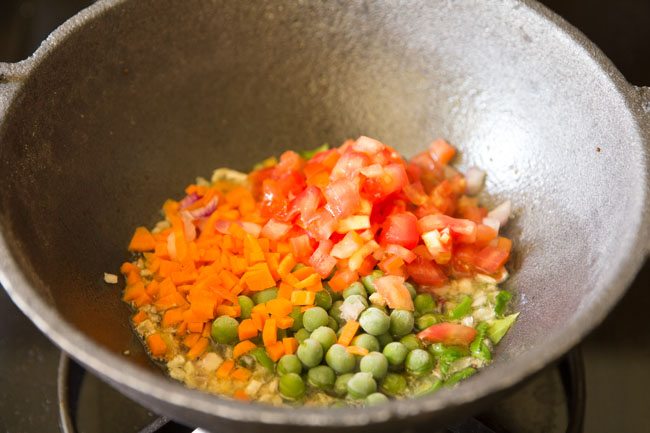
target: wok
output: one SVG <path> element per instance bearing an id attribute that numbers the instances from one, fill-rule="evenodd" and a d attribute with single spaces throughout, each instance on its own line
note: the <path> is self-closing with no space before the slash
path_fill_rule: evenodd
<path id="1" fill-rule="evenodd" d="M 304 430 L 392 429 L 426 421 L 432 426 L 475 409 L 557 359 L 599 323 L 620 297 L 645 258 L 648 248 L 648 215 L 650 123 L 650 91 L 631 86 L 595 46 L 560 18 L 533 1 L 267 1 L 263 2 L 108 0 L 98 2 L 59 27 L 29 59 L 16 64 L 0 64 L 0 237 L 1 282 L 16 303 L 38 327 L 62 349 L 119 390 L 153 410 L 187 423 L 220 431 L 286 431 L 289 425 Z M 168 378 L 148 359 L 128 323 L 129 308 L 120 301 L 119 287 L 103 284 L 103 271 L 115 272 L 126 257 L 125 248 L 134 226 L 156 221 L 159 204 L 195 178 L 223 165 L 246 170 L 254 162 L 287 148 L 306 148 L 363 134 L 376 137 L 410 156 L 439 135 L 461 148 L 460 168 L 475 164 L 488 170 L 489 204 L 508 198 L 514 203 L 515 217 L 505 232 L 516 241 L 509 286 L 517 295 L 512 309 L 522 312 L 519 321 L 497 350 L 494 364 L 458 387 L 428 397 L 361 409 L 276 408 L 234 402 L 188 389 Z"/>

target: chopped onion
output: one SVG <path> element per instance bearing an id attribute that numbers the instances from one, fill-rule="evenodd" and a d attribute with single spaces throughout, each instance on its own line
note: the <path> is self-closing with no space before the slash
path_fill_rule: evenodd
<path id="1" fill-rule="evenodd" d="M 181 210 L 186 208 L 195 202 L 199 199 L 198 195 L 194 193 L 187 195 L 179 202 L 179 206 Z"/>
<path id="2" fill-rule="evenodd" d="M 239 223 L 243 230 L 250 234 L 256 238 L 258 238 L 262 229 L 262 227 L 258 224 L 250 222 L 244 221 Z"/>
<path id="3" fill-rule="evenodd" d="M 199 208 L 191 210 L 187 210 L 193 219 L 198 219 L 198 218 L 210 216 L 216 209 L 218 204 L 218 198 L 219 197 L 215 196 L 205 205 Z"/>
<path id="4" fill-rule="evenodd" d="M 346 321 L 350 321 L 352 320 L 356 321 L 360 314 L 366 309 L 366 305 L 357 297 L 353 297 L 351 300 L 343 303 L 340 309 L 340 317 Z"/>
<path id="5" fill-rule="evenodd" d="M 500 226 L 504 226 L 507 222 L 510 216 L 511 212 L 511 204 L 510 200 L 506 200 L 506 201 L 502 203 L 496 207 L 488 213 L 487 217 L 498 220 L 500 224 Z"/>
<path id="6" fill-rule="evenodd" d="M 500 228 L 500 221 L 494 218 L 487 217 L 482 219 L 482 224 L 487 226 L 493 229 L 498 233 Z"/>
<path id="7" fill-rule="evenodd" d="M 219 233 L 224 234 L 229 234 L 229 230 L 231 223 L 231 222 L 223 220 L 217 220 L 214 225 L 216 231 L 217 230 Z"/>
<path id="8" fill-rule="evenodd" d="M 482 189 L 486 174 L 486 172 L 474 166 L 469 168 L 465 175 L 466 181 L 466 193 L 469 195 L 475 195 L 479 193 Z"/>
<path id="9" fill-rule="evenodd" d="M 169 256 L 174 260 L 177 258 L 177 254 L 175 238 L 175 234 L 173 232 L 168 235 L 167 240 L 167 247 Z"/>
<path id="10" fill-rule="evenodd" d="M 370 224 L 370 219 L 369 215 L 353 215 L 346 218 L 340 219 L 338 221 L 336 232 L 342 234 L 352 231 L 369 229 L 371 225 Z"/>
<path id="11" fill-rule="evenodd" d="M 192 221 L 193 219 L 190 214 L 186 211 L 181 211 L 180 216 L 183 223 L 184 231 L 185 236 L 188 241 L 193 241 L 196 237 L 196 228 Z"/>
<path id="12" fill-rule="evenodd" d="M 104 281 L 109 284 L 116 284 L 118 283 L 118 279 L 117 275 L 109 273 L 104 273 Z"/>

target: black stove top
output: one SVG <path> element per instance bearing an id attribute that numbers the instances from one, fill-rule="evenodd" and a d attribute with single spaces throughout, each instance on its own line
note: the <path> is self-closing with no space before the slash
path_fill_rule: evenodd
<path id="1" fill-rule="evenodd" d="M 650 264 L 646 263 L 630 290 L 603 325 L 584 341 L 580 350 L 571 351 L 558 365 L 543 372 L 481 414 L 448 427 L 445 431 L 454 433 L 557 432 L 650 432 L 650 414 L 646 395 L 650 385 L 650 339 L 646 317 L 650 307 Z M 134 432 L 154 432 L 161 433 L 190 432 L 194 429 L 176 424 L 132 402 L 63 356 L 15 307 L 4 292 L 0 289 L 0 432 L 24 433 L 39 432 L 129 433 Z M 541 0 L 586 33 L 614 62 L 633 84 L 650 86 L 650 55 L 648 51 L 650 0 Z M 28 56 L 50 31 L 78 10 L 93 2 L 88 0 L 0 0 L 0 61 L 17 61 Z"/>

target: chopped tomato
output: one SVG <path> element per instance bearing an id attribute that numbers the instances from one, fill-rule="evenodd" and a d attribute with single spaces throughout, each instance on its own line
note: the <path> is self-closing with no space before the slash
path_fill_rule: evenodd
<path id="1" fill-rule="evenodd" d="M 414 304 L 409 292 L 404 283 L 405 279 L 403 277 L 391 275 L 377 278 L 374 282 L 377 292 L 385 299 L 388 306 L 393 309 L 398 309 L 410 311 L 414 311 Z"/>
<path id="2" fill-rule="evenodd" d="M 325 279 L 333 270 L 336 264 L 336 259 L 329 254 L 333 245 L 332 241 L 328 240 L 322 240 L 317 248 L 309 259 L 309 264 Z"/>
<path id="3" fill-rule="evenodd" d="M 433 230 L 439 230 L 445 228 L 449 228 L 459 242 L 466 243 L 472 243 L 476 241 L 477 224 L 468 220 L 455 218 L 440 214 L 436 214 L 434 215 L 429 215 L 422 218 L 418 221 L 418 227 L 421 233 L 427 232 Z"/>
<path id="4" fill-rule="evenodd" d="M 446 345 L 456 345 L 467 346 L 473 341 L 476 336 L 477 332 L 474 328 L 454 323 L 445 322 L 441 323 L 435 324 L 417 334 L 418 338 L 429 343 L 442 343 Z"/>
<path id="5" fill-rule="evenodd" d="M 409 249 L 413 248 L 418 244 L 419 238 L 417 219 L 411 212 L 404 212 L 391 215 L 387 217 L 385 222 L 383 225 L 380 237 L 380 244 L 384 245 L 389 244 L 397 244 Z"/>
<path id="6" fill-rule="evenodd" d="M 353 214 L 360 202 L 360 198 L 358 190 L 354 183 L 345 179 L 341 179 L 329 184 L 326 188 L 324 192 L 330 212 L 337 218 L 342 218 Z"/>
<path id="7" fill-rule="evenodd" d="M 446 140 L 442 139 L 437 139 L 432 142 L 429 147 L 429 153 L 432 157 L 443 165 L 447 165 L 451 160 L 455 156 L 456 152 L 455 148 L 450 145 Z"/>
<path id="8" fill-rule="evenodd" d="M 445 282 L 447 278 L 444 272 L 438 265 L 431 261 L 418 257 L 411 263 L 406 266 L 407 271 L 411 278 L 418 284 L 426 286 L 438 286 Z"/>
<path id="9" fill-rule="evenodd" d="M 496 241 L 496 246 L 486 246 L 477 253 L 474 259 L 474 265 L 480 270 L 488 274 L 494 274 L 501 270 L 509 258 L 511 246 L 511 242 L 508 238 L 499 237 Z"/>

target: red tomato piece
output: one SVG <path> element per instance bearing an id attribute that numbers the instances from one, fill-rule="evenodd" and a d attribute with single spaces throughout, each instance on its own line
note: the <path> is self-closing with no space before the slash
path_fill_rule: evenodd
<path id="1" fill-rule="evenodd" d="M 332 215 L 330 211 L 324 208 L 322 208 L 313 214 L 313 217 L 307 222 L 305 228 L 311 237 L 317 240 L 322 240 L 329 239 L 336 229 L 338 224 L 337 219 Z"/>
<path id="2" fill-rule="evenodd" d="M 333 180 L 344 179 L 354 179 L 358 174 L 360 169 L 370 164 L 370 159 L 366 154 L 358 152 L 350 151 L 343 154 L 338 160 L 332 170 L 331 177 Z"/>
<path id="3" fill-rule="evenodd" d="M 467 346 L 473 341 L 476 336 L 477 332 L 474 328 L 455 323 L 443 322 L 444 323 L 435 324 L 425 329 L 417 334 L 418 338 L 429 343 L 442 343 L 446 345 L 458 345 Z"/>
<path id="4" fill-rule="evenodd" d="M 276 171 L 284 172 L 297 171 L 301 170 L 303 165 L 304 161 L 296 152 L 292 151 L 286 151 L 281 155 L 279 163 L 276 166 Z"/>
<path id="5" fill-rule="evenodd" d="M 405 279 L 399 276 L 388 275 L 383 277 L 377 278 L 374 282 L 377 292 L 385 299 L 388 306 L 393 309 L 398 309 L 410 311 L 414 311 L 414 305 L 409 292 L 404 283 Z"/>
<path id="6" fill-rule="evenodd" d="M 322 202 L 322 195 L 319 188 L 312 186 L 308 186 L 294 199 L 291 205 L 292 213 L 301 215 L 301 218 L 304 223 L 312 219 L 318 208 Z"/>
<path id="7" fill-rule="evenodd" d="M 442 139 L 437 139 L 432 142 L 429 147 L 429 153 L 432 157 L 443 165 L 447 165 L 451 160 L 455 156 L 456 152 L 455 148 L 450 145 L 446 140 Z"/>
<path id="8" fill-rule="evenodd" d="M 385 147 L 385 145 L 379 141 L 365 136 L 360 136 L 354 143 L 351 148 L 355 151 L 362 152 L 372 156 L 382 151 Z"/>
<path id="9" fill-rule="evenodd" d="M 406 265 L 407 272 L 414 281 L 418 284 L 426 286 L 438 286 L 444 283 L 447 279 L 447 277 L 441 268 L 435 263 L 418 256 L 412 263 Z"/>
<path id="10" fill-rule="evenodd" d="M 472 243 L 476 241 L 477 225 L 473 221 L 455 218 L 441 214 L 435 214 L 423 217 L 418 222 L 418 227 L 421 233 L 428 232 L 434 230 L 440 230 L 444 228 L 449 228 L 459 242 L 468 243 Z"/>
<path id="11" fill-rule="evenodd" d="M 309 237 L 305 234 L 299 236 L 293 237 L 290 240 L 292 251 L 295 257 L 301 259 L 305 259 L 310 257 L 314 251 L 311 245 Z"/>
<path id="12" fill-rule="evenodd" d="M 317 248 L 309 259 L 309 264 L 324 278 L 328 276 L 332 271 L 337 263 L 336 259 L 329 254 L 333 245 L 332 241 L 328 240 L 322 240 Z"/>
<path id="13" fill-rule="evenodd" d="M 343 218 L 353 214 L 359 206 L 360 198 L 359 192 L 354 182 L 345 179 L 341 179 L 329 184 L 324 191 L 328 206 L 332 214 L 338 218 Z"/>
<path id="14" fill-rule="evenodd" d="M 380 237 L 380 244 L 384 245 L 391 244 L 395 244 L 400 245 L 408 249 L 412 249 L 418 244 L 419 238 L 417 219 L 412 213 L 406 212 L 389 215 L 384 223 Z"/>
<path id="15" fill-rule="evenodd" d="M 261 235 L 269 239 L 276 240 L 281 238 L 288 233 L 291 228 L 291 224 L 281 222 L 271 218 L 267 222 L 262 228 Z"/>

